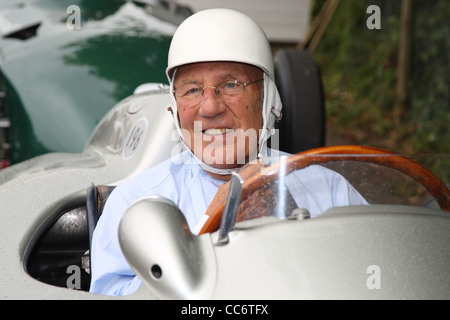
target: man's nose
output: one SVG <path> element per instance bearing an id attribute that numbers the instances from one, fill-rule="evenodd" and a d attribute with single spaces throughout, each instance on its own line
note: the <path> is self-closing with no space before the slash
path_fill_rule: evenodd
<path id="1" fill-rule="evenodd" d="M 202 99 L 200 106 L 199 113 L 201 116 L 208 117 L 213 117 L 225 111 L 226 107 L 225 105 L 217 93 L 217 89 L 213 87 L 205 87 L 203 92 Z"/>

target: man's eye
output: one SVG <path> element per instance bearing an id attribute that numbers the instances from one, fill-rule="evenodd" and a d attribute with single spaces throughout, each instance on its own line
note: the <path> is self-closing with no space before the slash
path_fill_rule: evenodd
<path id="1" fill-rule="evenodd" d="M 185 92 L 184 95 L 195 95 L 201 92 L 201 89 L 198 87 L 193 87 L 191 88 L 187 88 L 183 91 Z"/>
<path id="2" fill-rule="evenodd" d="M 238 87 L 238 85 L 234 82 L 227 82 L 229 83 L 225 83 L 225 89 L 234 89 Z"/>
<path id="3" fill-rule="evenodd" d="M 230 94 L 239 92 L 242 90 L 242 86 L 239 82 L 233 81 L 229 81 L 231 82 L 227 82 L 222 85 L 221 84 L 220 90 Z"/>

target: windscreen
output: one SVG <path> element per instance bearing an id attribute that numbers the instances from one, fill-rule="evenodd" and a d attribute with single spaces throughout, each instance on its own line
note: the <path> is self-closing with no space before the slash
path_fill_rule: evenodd
<path id="1" fill-rule="evenodd" d="M 447 186 L 450 185 L 450 155 L 406 155 L 390 154 L 386 155 L 370 154 L 359 155 L 339 154 L 321 154 L 321 155 L 281 157 L 275 161 L 271 166 L 262 168 L 254 175 L 244 180 L 241 201 L 237 215 L 236 222 L 252 219 L 264 216 L 275 216 L 282 219 L 290 218 L 294 215 L 302 214 L 312 218 L 316 217 L 333 207 L 381 204 L 422 206 L 438 209 L 447 203 L 445 211 L 449 210 L 450 194 Z"/>

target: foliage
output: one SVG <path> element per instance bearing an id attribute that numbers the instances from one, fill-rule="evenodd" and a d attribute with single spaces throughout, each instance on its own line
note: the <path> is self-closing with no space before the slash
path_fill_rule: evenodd
<path id="1" fill-rule="evenodd" d="M 395 92 L 397 77 L 397 65 L 401 15 L 401 1 L 381 0 L 376 1 L 354 0 L 341 1 L 315 53 L 315 57 L 322 71 L 327 104 L 327 127 L 329 139 L 328 144 L 342 143 L 371 145 L 405 153 L 441 153 L 450 154 L 450 72 L 450 38 L 450 2 L 443 0 L 428 1 L 422 0 L 414 0 L 414 21 L 410 79 L 408 84 L 409 92 L 406 112 L 402 114 L 401 121 L 396 123 L 394 119 L 396 113 Z M 366 22 L 371 15 L 365 12 L 370 4 L 378 5 L 381 10 L 381 29 L 367 29 Z M 315 0 L 313 10 L 314 16 L 326 0 Z"/>

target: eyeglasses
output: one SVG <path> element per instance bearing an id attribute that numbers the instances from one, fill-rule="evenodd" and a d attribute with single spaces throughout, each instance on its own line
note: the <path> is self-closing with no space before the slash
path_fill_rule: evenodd
<path id="1" fill-rule="evenodd" d="M 203 86 L 196 84 L 184 84 L 174 89 L 173 93 L 177 99 L 178 103 L 182 104 L 184 106 L 189 107 L 193 107 L 199 104 L 201 101 L 205 90 L 209 88 L 214 89 L 218 97 L 219 97 L 225 102 L 230 102 L 237 101 L 242 95 L 246 87 L 247 86 L 261 81 L 264 79 L 260 79 L 250 82 L 244 83 L 239 80 L 228 80 L 221 83 L 215 86 Z"/>

